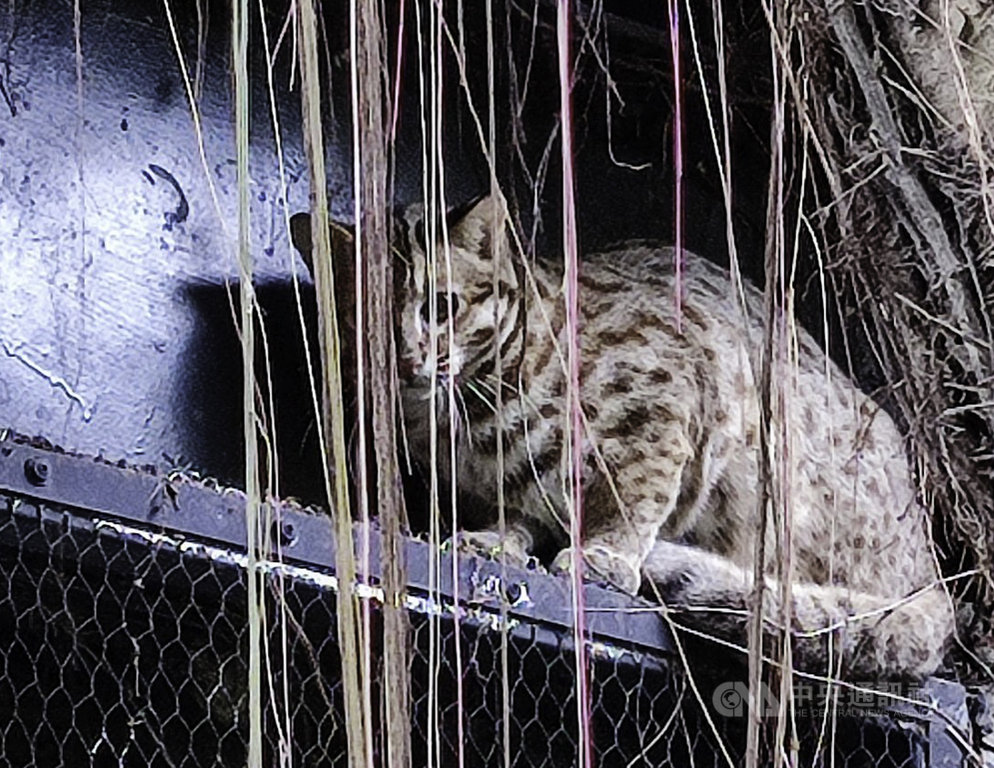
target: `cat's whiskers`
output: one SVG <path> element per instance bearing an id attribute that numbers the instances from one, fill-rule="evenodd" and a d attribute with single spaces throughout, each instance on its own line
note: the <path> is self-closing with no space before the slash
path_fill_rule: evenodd
<path id="1" fill-rule="evenodd" d="M 512 384 L 506 381 L 498 379 L 495 374 L 488 374 L 487 379 L 500 384 L 503 388 L 511 391 L 516 395 L 523 395 L 521 387 Z M 488 386 L 492 392 L 496 392 L 496 387 L 488 382 Z"/>
<path id="2" fill-rule="evenodd" d="M 469 411 L 463 395 L 459 387 L 454 387 L 454 397 L 456 404 L 456 410 L 457 432 L 459 420 L 463 420 L 464 432 L 468 446 L 472 448 L 473 435 L 470 420 Z"/>
<path id="3" fill-rule="evenodd" d="M 522 386 L 516 386 L 506 381 L 498 380 L 495 374 L 490 374 L 487 378 L 494 381 L 498 381 L 502 388 L 507 390 L 513 394 L 515 398 L 519 398 L 534 412 L 538 413 L 538 406 L 535 400 L 529 396 Z M 485 387 L 496 399 L 497 387 L 487 382 L 479 381 L 480 385 Z"/>
<path id="4" fill-rule="evenodd" d="M 471 445 L 472 439 L 472 433 L 468 409 L 457 377 L 453 377 L 447 372 L 447 364 L 444 371 L 440 365 L 437 369 L 435 386 L 427 391 L 424 399 L 428 400 L 434 395 L 438 412 L 440 416 L 452 419 L 456 435 L 464 435 Z M 452 389 L 452 397 L 450 400 L 450 385 Z M 450 407 L 454 401 L 455 407 Z"/>
<path id="5" fill-rule="evenodd" d="M 474 379 L 464 381 L 462 384 L 495 414 L 498 412 L 494 404 L 480 391 L 479 387 L 486 387 L 486 385 L 481 381 Z"/>
<path id="6" fill-rule="evenodd" d="M 491 385 L 487 382 L 486 378 L 474 378 L 474 383 L 483 388 L 492 395 L 496 395 L 496 389 Z M 493 377 L 492 373 L 487 378 Z"/>

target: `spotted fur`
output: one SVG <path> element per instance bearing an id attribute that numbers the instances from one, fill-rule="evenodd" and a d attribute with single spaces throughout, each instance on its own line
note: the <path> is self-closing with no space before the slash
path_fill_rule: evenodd
<path id="1" fill-rule="evenodd" d="M 678 329 L 672 250 L 638 243 L 582 258 L 580 273 L 582 407 L 586 424 L 583 446 L 584 562 L 595 574 L 628 592 L 660 593 L 671 607 L 716 609 L 680 613 L 684 624 L 742 643 L 757 529 L 759 409 L 748 349 L 762 338 L 760 292 L 745 286 L 745 320 L 725 271 L 687 253 Z M 414 457 L 426 462 L 430 449 L 430 403 L 434 400 L 439 433 L 438 463 L 445 481 L 451 477 L 446 436 L 455 421 L 457 485 L 480 505 L 493 505 L 498 486 L 495 349 L 502 359 L 503 481 L 509 524 L 501 544 L 510 556 L 523 559 L 544 539 L 562 549 L 554 565 L 569 564 L 564 488 L 565 374 L 561 351 L 567 349 L 562 275 L 536 264 L 527 272 L 506 238 L 504 203 L 489 197 L 449 218 L 447 252 L 439 223 L 432 281 L 421 207 L 409 208 L 400 226 L 397 306 L 398 348 L 405 424 Z M 794 465 L 788 492 L 792 517 L 793 588 L 790 608 L 795 666 L 825 672 L 830 639 L 847 675 L 922 677 L 938 668 L 952 627 L 951 604 L 937 580 L 924 511 L 917 501 L 901 437 L 890 417 L 852 384 L 802 329 L 797 332 L 797 363 L 785 385 L 791 394 L 771 433 L 787 435 L 770 449 L 778 459 L 788 454 Z M 775 527 L 771 526 L 764 610 L 771 623 L 781 614 Z M 470 536 L 484 547 L 499 543 L 494 530 Z M 501 236 L 491 240 L 491 221 L 500 221 Z M 450 408 L 449 382 L 457 408 Z"/>

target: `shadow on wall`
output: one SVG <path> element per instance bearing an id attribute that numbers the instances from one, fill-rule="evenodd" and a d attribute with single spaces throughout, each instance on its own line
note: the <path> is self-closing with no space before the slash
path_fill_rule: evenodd
<path id="1" fill-rule="evenodd" d="M 185 361 L 174 380 L 170 400 L 182 446 L 177 462 L 229 485 L 244 488 L 241 346 L 232 317 L 239 313 L 239 285 L 233 281 L 228 288 L 222 284 L 189 283 L 181 288 L 179 300 L 187 306 L 194 325 L 181 359 Z M 305 503 L 327 508 L 316 422 L 293 284 L 280 282 L 257 285 L 256 292 L 266 326 L 269 361 L 269 380 L 261 336 L 257 330 L 256 371 L 267 423 L 275 418 L 278 465 L 278 494 L 283 498 L 294 497 Z M 420 472 L 408 473 L 401 457 L 400 466 L 410 524 L 414 531 L 428 531 L 428 479 Z M 347 450 L 351 469 L 350 490 L 355 504 L 356 429 L 355 371 L 343 370 Z M 301 283 L 300 294 L 316 378 L 320 374 L 314 286 Z M 482 527 L 486 521 L 471 505 L 459 506 L 475 527 Z M 369 446 L 370 492 L 376 498 L 373 446 Z M 451 506 L 443 487 L 440 491 L 440 508 L 445 519 Z M 273 415 L 269 410 L 271 384 Z M 343 358 L 349 359 L 348 351 L 343 349 Z M 266 472 L 264 459 L 259 470 Z"/>
<path id="2" fill-rule="evenodd" d="M 182 460 L 193 468 L 226 483 L 244 487 L 241 347 L 232 316 L 240 313 L 237 282 L 227 287 L 222 284 L 189 284 L 181 288 L 181 300 L 189 307 L 194 326 L 183 356 L 184 362 L 172 387 L 171 402 L 182 444 Z M 268 283 L 255 287 L 265 326 L 265 341 L 268 346 L 269 376 L 262 336 L 256 323 L 256 372 L 267 424 L 275 417 L 279 496 L 292 496 L 310 503 L 321 503 L 324 495 L 316 421 L 295 294 L 291 283 Z M 300 284 L 301 299 L 315 373 L 319 370 L 314 291 L 311 285 Z M 264 458 L 260 471 L 266 471 Z"/>

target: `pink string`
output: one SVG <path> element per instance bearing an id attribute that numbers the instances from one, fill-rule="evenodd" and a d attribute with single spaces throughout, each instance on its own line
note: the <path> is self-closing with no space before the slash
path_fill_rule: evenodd
<path id="1" fill-rule="evenodd" d="M 680 58 L 680 31 L 679 0 L 668 0 L 671 50 L 673 69 L 674 97 L 674 128 L 673 145 L 674 149 L 675 239 L 675 292 L 676 326 L 677 332 L 681 333 L 683 284 L 682 276 L 684 259 L 683 250 L 683 207 L 682 186 L 683 164 L 682 129 L 682 88 Z"/>
<path id="2" fill-rule="evenodd" d="M 561 100 L 563 187 L 563 223 L 567 325 L 569 332 L 569 373 L 573 398 L 569 404 L 572 427 L 570 436 L 572 463 L 572 501 L 574 513 L 570 522 L 570 537 L 572 549 L 572 586 L 575 616 L 574 631 L 577 677 L 577 710 L 581 761 L 580 768 L 593 767 L 590 733 L 590 699 L 582 575 L 583 565 L 580 539 L 582 528 L 582 489 L 581 484 L 582 462 L 582 423 L 579 393 L 580 379 L 578 324 L 579 320 L 577 239 L 575 210 L 572 132 L 570 45 L 569 38 L 570 0 L 559 0 L 557 10 L 558 57 Z"/>

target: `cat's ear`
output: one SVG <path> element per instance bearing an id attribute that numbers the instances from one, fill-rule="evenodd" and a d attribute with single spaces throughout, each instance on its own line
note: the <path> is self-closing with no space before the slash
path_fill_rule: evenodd
<path id="1" fill-rule="evenodd" d="M 290 216 L 290 231 L 292 244 L 301 255 L 309 271 L 313 276 L 312 237 L 310 215 L 304 211 Z"/>
<path id="2" fill-rule="evenodd" d="M 352 226 L 331 220 L 330 225 L 331 245 L 333 258 L 338 260 L 345 256 L 350 265 L 354 263 L 355 232 Z"/>
<path id="3" fill-rule="evenodd" d="M 292 215 L 290 219 L 291 240 L 294 246 L 300 253 L 310 273 L 313 277 L 313 252 L 311 221 L 310 214 L 303 212 Z M 354 242 L 354 234 L 352 228 L 331 220 L 330 227 L 332 258 L 336 260 L 342 257 L 351 254 Z"/>
<path id="4" fill-rule="evenodd" d="M 507 205 L 502 195 L 497 192 L 481 196 L 464 205 L 449 210 L 446 217 L 449 230 L 450 242 L 455 246 L 475 254 L 482 259 L 491 259 L 495 249 L 504 247 L 508 220 Z M 491 241 L 491 234 L 495 225 L 497 234 L 496 241 Z"/>

